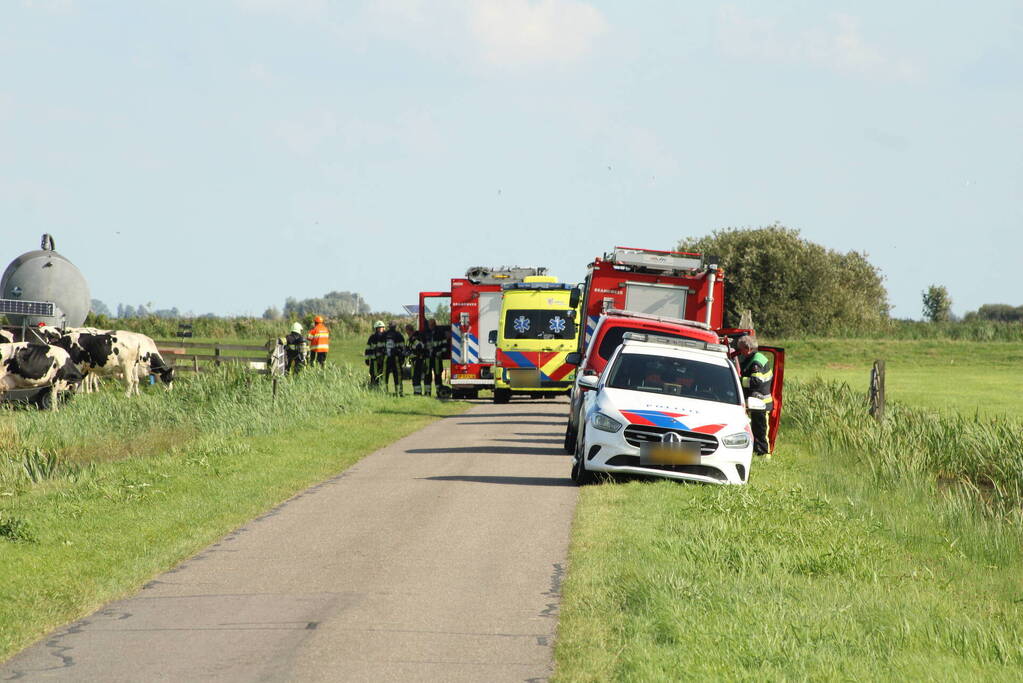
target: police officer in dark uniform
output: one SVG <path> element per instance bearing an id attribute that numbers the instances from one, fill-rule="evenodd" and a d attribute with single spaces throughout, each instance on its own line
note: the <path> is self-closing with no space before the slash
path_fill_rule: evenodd
<path id="1" fill-rule="evenodd" d="M 419 396 L 423 394 L 423 388 L 422 384 L 425 367 L 428 360 L 427 347 L 423 340 L 423 334 L 408 323 L 405 327 L 407 336 L 406 349 L 406 354 L 411 363 L 413 391 L 413 395 Z"/>
<path id="2" fill-rule="evenodd" d="M 757 341 L 751 335 L 744 335 L 737 340 L 736 345 L 743 391 L 746 398 L 752 397 L 761 399 L 765 404 L 766 410 L 749 410 L 754 442 L 754 454 L 770 457 L 770 452 L 768 415 L 773 405 L 772 387 L 773 383 L 773 371 L 766 355 L 758 351 Z"/>
<path id="3" fill-rule="evenodd" d="M 287 374 L 297 374 L 302 367 L 304 366 L 308 349 L 308 344 L 300 323 L 295 322 L 289 334 L 285 336 L 286 370 Z"/>
<path id="4" fill-rule="evenodd" d="M 394 378 L 396 395 L 403 396 L 403 382 L 401 374 L 401 368 L 404 358 L 405 341 L 404 337 L 398 329 L 396 321 L 391 321 L 383 335 L 384 351 L 384 387 L 387 391 L 389 379 L 393 373 Z"/>
<path id="5" fill-rule="evenodd" d="M 374 387 L 378 386 L 384 371 L 385 348 L 384 339 L 385 324 L 379 320 L 374 323 L 374 331 L 368 338 L 364 354 L 365 358 L 365 363 L 368 367 L 369 371 L 369 386 Z"/>

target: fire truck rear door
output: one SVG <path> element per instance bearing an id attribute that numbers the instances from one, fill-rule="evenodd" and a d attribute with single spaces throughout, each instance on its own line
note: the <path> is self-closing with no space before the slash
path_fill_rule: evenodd
<path id="1" fill-rule="evenodd" d="M 479 363 L 495 364 L 496 358 L 496 344 L 490 341 L 490 332 L 498 330 L 502 300 L 502 292 L 480 292 L 478 303 Z"/>
<path id="2" fill-rule="evenodd" d="M 688 288 L 666 285 L 630 282 L 625 284 L 626 291 L 625 304 L 626 310 L 642 313 L 679 319 L 685 318 L 687 296 L 689 292 Z"/>

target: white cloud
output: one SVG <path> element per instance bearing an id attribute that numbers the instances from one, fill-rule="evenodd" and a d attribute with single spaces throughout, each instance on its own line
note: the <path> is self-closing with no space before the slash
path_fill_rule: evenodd
<path id="1" fill-rule="evenodd" d="M 31 9 L 38 9 L 53 14 L 69 14 L 73 9 L 74 4 L 73 0 L 22 0 L 22 6 Z"/>
<path id="2" fill-rule="evenodd" d="M 326 16 L 328 7 L 328 0 L 234 0 L 234 4 L 242 10 L 257 13 L 282 15 L 294 20 L 303 21 L 321 19 Z"/>
<path id="3" fill-rule="evenodd" d="M 604 17 L 596 8 L 575 0 L 480 0 L 469 7 L 469 24 L 472 35 L 484 60 L 495 65 L 510 67 L 575 61 L 584 56 L 592 49 L 593 44 L 608 28 Z"/>
<path id="4" fill-rule="evenodd" d="M 599 10 L 579 0 L 415 0 L 373 0 L 367 13 L 367 21 L 375 31 L 387 37 L 400 40 L 432 54 L 445 54 L 502 68 L 534 67 L 575 62 L 590 53 L 599 37 L 607 31 L 607 21 Z"/>
<path id="5" fill-rule="evenodd" d="M 732 58 L 795 64 L 807 64 L 841 73 L 898 80 L 912 80 L 918 76 L 919 70 L 908 59 L 890 54 L 880 46 L 870 43 L 863 35 L 859 20 L 854 16 L 838 13 L 832 15 L 826 25 L 800 30 L 786 29 L 773 19 L 749 15 L 735 6 L 727 5 L 721 9 L 718 19 L 717 45 L 724 54 Z"/>

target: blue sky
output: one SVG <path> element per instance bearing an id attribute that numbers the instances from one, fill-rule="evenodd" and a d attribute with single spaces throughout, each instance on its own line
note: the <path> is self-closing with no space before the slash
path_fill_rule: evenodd
<path id="1" fill-rule="evenodd" d="M 93 296 L 107 302 L 245 315 L 332 290 L 359 291 L 376 310 L 397 310 L 421 289 L 441 289 L 470 265 L 545 265 L 566 280 L 579 281 L 591 259 L 617 244 L 670 249 L 680 237 L 779 222 L 832 249 L 864 251 L 883 272 L 896 317 L 920 317 L 921 291 L 933 283 L 947 285 L 959 314 L 988 302 L 1023 303 L 1023 2 L 976 3 L 888 2 L 585 2 L 578 0 L 229 0 L 188 3 L 164 1 L 6 0 L 0 6 L 0 253 L 3 263 L 36 246 L 43 231 L 87 274 Z"/>

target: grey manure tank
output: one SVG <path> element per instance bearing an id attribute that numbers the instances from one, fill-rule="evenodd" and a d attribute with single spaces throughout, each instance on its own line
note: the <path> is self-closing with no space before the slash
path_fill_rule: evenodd
<path id="1" fill-rule="evenodd" d="M 6 315 L 12 325 L 34 325 L 41 322 L 50 325 L 77 327 L 83 324 L 91 306 L 90 292 L 85 278 L 75 265 L 55 250 L 53 238 L 48 234 L 43 234 L 41 249 L 21 254 L 10 263 L 0 279 L 0 299 L 4 300 L 8 311 Z M 10 309 L 19 309 L 18 302 L 26 302 L 23 310 L 32 312 L 33 308 L 28 302 L 49 302 L 54 304 L 53 317 L 18 312 Z"/>

